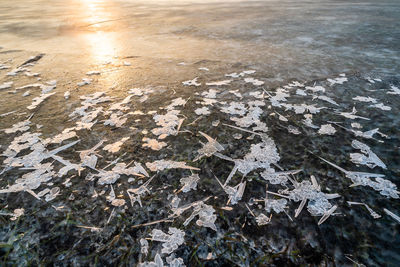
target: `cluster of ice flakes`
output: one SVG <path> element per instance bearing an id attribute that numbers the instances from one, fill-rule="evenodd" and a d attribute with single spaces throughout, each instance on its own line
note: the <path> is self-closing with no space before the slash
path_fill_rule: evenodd
<path id="1" fill-rule="evenodd" d="M 151 235 L 151 240 L 154 241 L 162 242 L 162 248 L 161 252 L 166 254 L 170 254 L 175 251 L 178 247 L 184 243 L 184 240 L 185 232 L 176 228 L 172 227 L 170 227 L 168 233 L 169 234 L 167 234 L 162 231 L 157 229 L 153 229 L 150 235 Z"/>

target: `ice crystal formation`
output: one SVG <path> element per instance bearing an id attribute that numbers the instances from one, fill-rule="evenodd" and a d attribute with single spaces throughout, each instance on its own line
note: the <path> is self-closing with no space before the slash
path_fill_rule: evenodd
<path id="1" fill-rule="evenodd" d="M 82 72 L 91 77 L 69 83 L 72 87 L 62 92 L 56 81 L 21 83 L 7 80 L 0 84 L 0 90 L 14 90 L 30 102 L 23 109 L 4 112 L 0 119 L 8 122 L 1 127 L 1 153 L 2 161 L 0 198 L 11 196 L 29 200 L 2 206 L 0 214 L 12 223 L 22 221 L 38 212 L 31 207 L 45 207 L 59 214 L 80 214 L 82 218 L 66 219 L 54 227 L 72 227 L 95 232 L 93 236 L 80 232 L 82 240 L 107 238 L 114 233 L 116 224 L 124 230 L 104 245 L 93 245 L 98 254 L 118 243 L 120 253 L 136 253 L 138 266 L 182 266 L 191 264 L 190 258 L 213 260 L 224 254 L 233 241 L 248 245 L 247 250 L 264 258 L 265 243 L 280 255 L 293 252 L 297 245 L 289 240 L 293 229 L 300 229 L 298 240 L 308 239 L 313 249 L 319 248 L 312 236 L 335 231 L 336 226 L 349 218 L 367 215 L 374 222 L 381 223 L 388 219 L 394 224 L 400 221 L 394 200 L 399 199 L 398 182 L 394 174 L 396 163 L 388 160 L 386 151 L 396 139 L 393 131 L 382 124 L 374 125 L 375 112 L 386 115 L 398 108 L 378 93 L 378 89 L 393 97 L 400 95 L 397 84 L 386 84 L 375 90 L 366 90 L 365 94 L 348 92 L 343 99 L 335 94 L 348 83 L 361 83 L 360 78 L 353 75 L 341 74 L 312 81 L 291 80 L 274 87 L 259 71 L 234 69 L 219 77 L 211 76 L 213 68 L 195 66 L 198 77 L 166 86 L 127 87 L 119 93 L 90 91 L 98 85 L 96 79 L 107 75 L 102 69 Z M 40 121 L 44 107 L 53 101 L 69 110 L 62 123 L 52 127 L 50 118 Z M 16 77 L 26 73 L 26 79 L 39 76 L 29 70 L 32 62 L 13 69 L 7 76 Z M 286 233 L 275 242 L 251 233 L 257 229 L 266 232 Z M 363 81 L 369 86 L 382 84 L 382 80 L 371 78 Z M 112 66 L 129 67 L 131 63 L 120 60 Z M 196 252 L 189 251 L 188 246 L 196 247 Z M 0 63 L 0 69 L 12 68 Z M 190 63 L 174 65 L 184 68 Z M 242 253 L 238 247 L 233 253 Z M 53 216 L 47 209 L 46 216 Z M 369 168 L 375 172 L 363 172 Z"/>

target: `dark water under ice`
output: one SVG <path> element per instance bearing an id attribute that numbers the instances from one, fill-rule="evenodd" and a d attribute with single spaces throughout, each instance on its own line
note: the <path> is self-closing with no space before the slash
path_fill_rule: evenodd
<path id="1" fill-rule="evenodd" d="M 33 191 L 37 193 L 46 188 L 60 187 L 60 194 L 50 201 L 36 199 L 26 191 L 0 194 L 0 253 L 2 265 L 132 265 L 153 259 L 161 250 L 161 242 L 150 242 L 148 256 L 141 254 L 139 239 L 149 237 L 153 228 L 167 231 L 170 226 L 185 231 L 185 243 L 174 252 L 188 266 L 297 266 L 302 265 L 325 266 L 397 266 L 400 261 L 400 225 L 383 211 L 385 208 L 400 216 L 400 199 L 389 198 L 366 186 L 350 187 L 351 181 L 341 172 L 320 160 L 317 155 L 347 170 L 384 174 L 386 179 L 400 187 L 400 136 L 398 131 L 400 98 L 393 90 L 400 87 L 400 3 L 396 1 L 160 1 L 97 0 L 15 1 L 1 0 L 0 8 L 0 86 L 13 81 L 9 88 L 0 89 L 0 129 L 7 129 L 33 115 L 28 133 L 41 133 L 41 139 L 50 138 L 75 125 L 79 119 L 68 116 L 81 105 L 81 96 L 102 92 L 113 100 L 95 105 L 103 108 L 91 130 L 76 130 L 77 137 L 45 147 L 50 150 L 79 139 L 79 143 L 57 154 L 73 163 L 80 163 L 79 151 L 91 148 L 102 140 L 107 140 L 98 150 L 97 169 L 102 169 L 116 159 L 127 164 L 133 161 L 143 164 L 163 159 L 183 162 L 200 169 L 197 189 L 183 194 L 179 180 L 191 174 L 190 170 L 174 169 L 148 173 L 155 175 L 150 192 L 142 198 L 143 208 L 136 204 L 132 207 L 126 190 L 137 187 L 149 178 L 122 176 L 112 185 L 117 198 L 127 201 L 122 207 L 114 207 L 106 198 L 111 192 L 110 185 L 101 185 L 89 174 L 97 171 L 86 168 L 79 173 L 73 169 L 62 177 L 55 176 Z M 265 212 L 264 203 L 253 200 L 265 198 L 265 186 L 274 193 L 286 187 L 269 184 L 260 175 L 261 170 L 252 171 L 244 177 L 239 172 L 233 177 L 231 185 L 237 185 L 243 178 L 247 183 L 242 199 L 230 210 L 226 208 L 227 197 L 213 175 L 224 181 L 234 166 L 232 162 L 213 156 L 193 161 L 205 140 L 200 131 L 216 139 L 224 148 L 222 154 L 235 159 L 244 158 L 252 145 L 261 142 L 259 137 L 224 125 L 236 125 L 230 118 L 239 116 L 220 111 L 232 102 L 248 103 L 256 100 L 264 102 L 259 120 L 268 126 L 267 135 L 275 142 L 280 159 L 274 170 L 303 170 L 293 177 L 298 181 L 310 180 L 311 175 L 315 176 L 323 192 L 340 194 L 338 198 L 329 201 L 339 208 L 323 224 L 318 225 L 321 216 L 313 216 L 305 209 L 294 219 L 299 202 L 290 202 L 286 211 L 293 221 L 284 213 L 273 213 L 270 224 L 259 226 L 245 204 L 257 215 Z M 217 231 L 196 225 L 196 218 L 187 226 L 182 226 L 190 211 L 170 222 L 138 227 L 134 226 L 167 218 L 171 213 L 170 202 L 175 194 L 181 199 L 180 206 L 212 196 L 206 203 L 215 209 Z M 179 97 L 188 101 L 177 108 L 183 121 L 179 133 L 158 141 L 167 143 L 158 152 L 144 146 L 143 137 L 158 139 L 150 131 L 156 127 L 153 111 L 164 115 L 166 106 Z M 289 96 L 282 103 L 298 105 L 304 104 L 325 107 L 311 117 L 316 130 L 303 124 L 304 115 L 272 104 L 271 99 L 278 90 L 294 81 L 304 84 L 285 87 Z M 119 128 L 104 125 L 110 105 L 123 101 L 131 88 L 151 90 L 144 102 L 141 96 L 132 96 L 122 113 L 128 120 Z M 387 165 L 386 169 L 353 164 L 349 154 L 360 151 L 352 147 L 353 139 L 365 143 Z M 17 167 L 7 170 L 6 157 L 1 157 L 0 189 L 8 188 L 30 170 Z M 26 109 L 42 91 L 38 88 L 17 89 L 28 84 L 44 83 L 57 79 L 55 93 L 33 110 Z M 216 103 L 207 107 L 212 114 L 200 116 L 195 113 L 209 88 L 217 91 Z M 0 153 L 4 153 L 12 141 L 23 133 L 4 133 L 0 133 Z M 357 137 L 348 129 L 364 131 L 376 129 L 385 136 L 375 134 L 373 139 Z M 103 147 L 126 137 L 130 137 L 116 153 L 105 151 Z M 337 130 L 333 136 L 318 134 L 318 127 L 329 123 Z M 305 86 L 323 86 L 327 91 L 298 95 L 297 90 L 305 90 Z M 365 203 L 382 217 L 375 220 L 364 206 L 349 206 L 348 201 Z M 31 57 L 44 54 L 15 75 L 8 75 Z M 337 113 L 352 111 L 355 106 L 357 114 L 370 120 L 344 118 Z M 253 74 L 231 79 L 224 74 L 253 70 Z M 181 83 L 196 77 L 201 86 L 186 86 Z M 25 213 L 13 221 L 10 213 L 22 207 Z M 233 79 L 228 85 L 209 86 L 205 83 Z M 347 77 L 343 84 L 331 84 L 328 79 Z M 52 158 L 41 163 L 52 162 L 57 173 L 62 164 Z M 374 98 L 376 103 L 353 100 L 358 96 Z M 333 105 L 314 96 L 327 96 L 339 105 Z M 77 86 L 83 77 L 93 79 L 89 85 Z M 260 86 L 244 81 L 250 77 L 265 83 Z M 362 129 L 352 128 L 352 123 L 360 123 Z M 98 71 L 100 75 L 86 75 L 90 71 Z M 70 99 L 64 99 L 64 93 L 70 91 Z M 384 108 L 370 107 L 380 102 Z M 301 134 L 289 133 L 295 127 Z M 211 124 L 216 120 L 221 121 L 217 127 Z M 140 110 L 144 115 L 129 113 Z M 242 93 L 240 97 L 228 91 Z M 19 156 L 29 154 L 25 149 Z"/>

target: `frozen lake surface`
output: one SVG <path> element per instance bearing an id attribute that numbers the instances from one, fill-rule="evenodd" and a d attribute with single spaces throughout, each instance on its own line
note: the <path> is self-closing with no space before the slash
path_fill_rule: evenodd
<path id="1" fill-rule="evenodd" d="M 54 0 L 1 0 L 0 7 L 0 255 L 3 265 L 71 265 L 216 266 L 397 266 L 400 261 L 400 191 L 400 116 L 400 1 L 218 1 Z"/>

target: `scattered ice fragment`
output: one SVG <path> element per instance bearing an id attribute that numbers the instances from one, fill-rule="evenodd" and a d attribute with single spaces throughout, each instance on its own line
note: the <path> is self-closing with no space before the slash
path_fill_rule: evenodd
<path id="1" fill-rule="evenodd" d="M 239 133 L 236 133 L 232 135 L 234 139 L 240 140 L 238 139 L 240 139 L 244 136 L 243 135 Z"/>
<path id="2" fill-rule="evenodd" d="M 379 104 L 370 105 L 369 107 L 377 108 L 382 110 L 385 111 L 390 111 L 392 108 L 389 106 L 387 106 L 382 103 L 377 103 Z"/>
<path id="3" fill-rule="evenodd" d="M 202 158 L 203 157 L 209 157 L 216 153 L 221 151 L 225 149 L 214 139 L 208 135 L 202 132 L 199 132 L 202 136 L 206 138 L 208 142 L 205 144 L 202 143 L 203 147 L 197 151 L 199 155 L 193 160 L 196 161 Z"/>
<path id="4" fill-rule="evenodd" d="M 45 201 L 49 202 L 50 201 L 55 199 L 60 193 L 60 189 L 59 187 L 55 187 L 51 189 L 48 194 L 45 195 Z"/>
<path id="5" fill-rule="evenodd" d="M 400 95 L 400 89 L 397 87 L 393 85 L 392 84 L 390 90 L 392 91 L 387 92 L 387 94 Z"/>
<path id="6" fill-rule="evenodd" d="M 315 125 L 314 125 L 312 120 L 313 116 L 312 114 L 304 114 L 305 119 L 301 121 L 306 125 L 306 126 L 314 129 L 318 129 L 319 127 Z"/>
<path id="7" fill-rule="evenodd" d="M 196 190 L 197 186 L 197 183 L 200 179 L 201 178 L 197 175 L 199 174 L 193 174 L 190 176 L 181 178 L 180 181 L 181 185 L 183 185 L 183 188 L 182 186 L 181 191 L 185 193 L 190 191 L 191 190 Z"/>
<path id="8" fill-rule="evenodd" d="M 51 93 L 49 93 L 40 95 L 39 97 L 35 97 L 33 100 L 32 104 L 26 108 L 30 109 L 28 110 L 32 110 L 34 109 L 38 106 L 46 99 L 51 96 L 55 94 L 55 92 Z"/>
<path id="9" fill-rule="evenodd" d="M 319 158 L 335 168 L 339 170 L 345 174 L 346 178 L 349 178 L 353 182 L 353 186 L 359 186 L 359 185 L 372 187 L 374 190 L 379 191 L 380 194 L 387 197 L 395 198 L 399 198 L 400 192 L 397 191 L 397 186 L 389 180 L 383 179 L 384 175 L 382 174 L 367 173 L 363 172 L 358 172 L 348 171 L 342 168 L 337 165 L 326 160 L 320 157 Z M 372 180 L 374 177 L 375 181 Z"/>
<path id="10" fill-rule="evenodd" d="M 265 208 L 266 212 L 270 213 L 273 210 L 277 213 L 283 212 L 287 206 L 287 200 L 283 198 L 279 199 L 269 199 L 265 201 Z"/>
<path id="11" fill-rule="evenodd" d="M 329 97 L 325 96 L 313 96 L 313 100 L 315 99 L 319 99 L 327 102 L 334 105 L 339 106 L 334 100 Z"/>
<path id="12" fill-rule="evenodd" d="M 205 67 L 201 67 L 197 69 L 200 69 L 198 70 L 209 71 L 209 69 Z"/>
<path id="13" fill-rule="evenodd" d="M 347 81 L 349 80 L 345 77 L 337 77 L 339 78 L 331 79 L 327 79 L 327 80 L 330 84 L 331 86 L 335 84 L 342 84 Z"/>
<path id="14" fill-rule="evenodd" d="M 167 146 L 167 143 L 163 142 L 159 142 L 155 139 L 152 139 L 145 137 L 141 140 L 144 142 L 147 142 L 143 144 L 142 147 L 147 147 L 157 151 L 162 149 L 163 147 Z"/>
<path id="15" fill-rule="evenodd" d="M 287 129 L 288 129 L 288 132 L 296 135 L 302 134 L 301 133 L 297 127 L 290 125 L 289 125 Z"/>
<path id="16" fill-rule="evenodd" d="M 374 98 L 368 97 L 358 96 L 356 97 L 355 97 L 352 99 L 360 102 L 368 102 L 375 103 L 378 101 Z"/>
<path id="17" fill-rule="evenodd" d="M 221 108 L 221 111 L 225 113 L 227 113 L 233 115 L 239 115 L 244 116 L 247 111 L 247 110 L 244 104 L 239 102 L 231 102 L 229 106 Z"/>
<path id="18" fill-rule="evenodd" d="M 127 61 L 124 61 L 123 64 L 125 66 L 131 66 L 131 63 Z"/>
<path id="19" fill-rule="evenodd" d="M 147 240 L 143 238 L 141 238 L 140 241 L 141 249 L 141 253 L 145 255 L 145 257 L 148 253 L 149 248 L 149 244 Z"/>
<path id="20" fill-rule="evenodd" d="M 213 127 L 217 127 L 219 125 L 220 121 L 218 120 L 214 120 L 216 121 L 212 121 L 212 125 Z"/>
<path id="21" fill-rule="evenodd" d="M 260 173 L 261 177 L 267 181 L 272 184 L 278 184 L 285 185 L 290 178 L 289 175 L 292 175 L 297 173 L 301 171 L 301 170 L 286 171 L 276 172 L 275 171 L 275 170 L 271 168 L 267 168 L 262 172 Z"/>
<path id="22" fill-rule="evenodd" d="M 89 71 L 85 74 L 90 76 L 93 75 L 100 75 L 100 71 Z"/>
<path id="23" fill-rule="evenodd" d="M 82 86 L 86 85 L 91 84 L 92 80 L 93 79 L 86 78 L 82 78 L 82 81 L 77 83 L 78 86 Z"/>
<path id="24" fill-rule="evenodd" d="M 125 200 L 123 199 L 116 199 L 112 200 L 111 204 L 114 206 L 119 207 L 125 205 Z"/>
<path id="25" fill-rule="evenodd" d="M 351 122 L 351 127 L 354 128 L 361 129 L 362 127 L 362 125 L 360 123 L 354 122 L 352 124 Z"/>
<path id="26" fill-rule="evenodd" d="M 384 207 L 384 212 L 388 215 L 390 216 L 399 223 L 400 223 L 400 217 L 392 212 L 388 210 L 385 208 Z"/>
<path id="27" fill-rule="evenodd" d="M 139 203 L 140 207 L 142 207 L 141 196 L 143 196 L 148 193 L 150 193 L 150 188 L 148 188 L 148 187 L 150 183 L 154 178 L 156 176 L 154 176 L 149 179 L 143 184 L 139 187 L 134 189 L 129 189 L 128 188 L 127 193 L 130 199 L 132 207 L 134 207 L 134 203 L 137 202 Z"/>
<path id="28" fill-rule="evenodd" d="M 21 209 L 15 209 L 12 214 L 12 217 L 9 219 L 13 221 L 17 219 L 23 215 L 24 215 L 25 211 L 23 208 L 19 208 Z"/>
<path id="29" fill-rule="evenodd" d="M 211 86 L 222 86 L 230 84 L 233 81 L 231 80 L 221 80 L 223 81 L 219 81 L 206 83 L 206 85 Z"/>
<path id="30" fill-rule="evenodd" d="M 64 98 L 67 99 L 69 99 L 70 95 L 70 91 L 66 91 L 64 94 Z"/>
<path id="31" fill-rule="evenodd" d="M 167 160 L 157 160 L 153 162 L 148 162 L 146 163 L 146 167 L 150 169 L 150 170 L 154 172 L 159 171 L 163 171 L 161 170 L 168 169 L 179 168 L 183 169 L 200 170 L 200 169 L 190 166 L 186 165 L 186 162 L 179 162 Z"/>
<path id="32" fill-rule="evenodd" d="M 184 241 L 185 232 L 173 227 L 170 227 L 169 230 L 168 234 L 167 234 L 162 231 L 157 229 L 153 229 L 150 235 L 151 235 L 151 239 L 152 241 L 156 241 L 163 242 L 162 247 L 163 247 L 161 251 L 163 253 L 170 254 L 174 251 L 181 245 L 185 242 Z"/>
<path id="33" fill-rule="evenodd" d="M 142 96 L 144 93 L 142 89 L 138 88 L 133 88 L 129 90 L 128 93 L 133 95 L 136 96 Z"/>
<path id="34" fill-rule="evenodd" d="M 271 220 L 272 216 L 272 213 L 270 217 L 269 217 L 262 213 L 261 213 L 256 217 L 256 221 L 259 226 L 261 226 L 269 224 Z"/>
<path id="35" fill-rule="evenodd" d="M 0 85 L 0 90 L 4 89 L 8 89 L 12 87 L 13 83 L 13 81 L 9 81 L 11 82 L 4 82 L 4 83 Z"/>
<path id="36" fill-rule="evenodd" d="M 296 92 L 297 95 L 303 96 L 307 96 L 307 94 L 304 90 L 300 89 L 297 89 Z"/>
<path id="37" fill-rule="evenodd" d="M 119 141 L 116 142 L 112 144 L 107 145 L 102 149 L 106 151 L 107 151 L 111 153 L 115 153 L 119 151 L 121 147 L 124 143 L 126 141 L 131 137 L 126 137 L 124 138 L 123 138 Z"/>
<path id="38" fill-rule="evenodd" d="M 352 146 L 353 148 L 361 150 L 363 154 L 357 153 L 351 153 L 350 156 L 352 162 L 356 164 L 366 165 L 371 168 L 378 166 L 384 169 L 386 169 L 386 165 L 381 161 L 377 155 L 373 152 L 372 151 L 369 146 L 363 143 L 356 140 L 352 140 Z"/>
<path id="39" fill-rule="evenodd" d="M 217 232 L 217 227 L 216 229 L 215 223 L 217 216 L 215 215 L 215 211 L 213 207 L 204 203 L 203 201 L 199 201 L 193 205 L 193 211 L 191 215 L 187 218 L 183 224 L 185 226 L 186 226 L 197 216 L 199 217 L 196 223 L 198 226 L 211 228 L 212 229 Z"/>
<path id="40" fill-rule="evenodd" d="M 236 73 L 225 74 L 226 77 L 237 78 L 242 77 L 246 75 L 253 74 L 257 71 L 254 70 L 245 70 L 247 71 L 243 71 L 239 73 L 234 72 Z"/>
<path id="41" fill-rule="evenodd" d="M 361 205 L 366 207 L 372 217 L 375 219 L 381 218 L 381 215 L 378 214 L 370 208 L 367 204 L 358 202 L 354 202 L 348 201 L 347 202 L 350 206 L 353 205 Z"/>
<path id="42" fill-rule="evenodd" d="M 257 79 L 251 78 L 246 78 L 243 80 L 247 83 L 251 83 L 256 86 L 260 86 L 264 84 L 264 82 Z"/>
<path id="43" fill-rule="evenodd" d="M 197 82 L 198 77 L 197 77 L 192 80 L 190 80 L 182 82 L 183 85 L 188 86 L 195 86 L 197 87 L 201 85 L 202 84 Z"/>
<path id="44" fill-rule="evenodd" d="M 339 112 L 339 116 L 340 114 L 341 116 L 354 120 L 352 119 L 356 119 L 360 118 L 358 119 L 370 120 L 369 118 L 363 117 L 356 115 L 354 115 L 358 112 L 357 111 L 355 107 L 354 106 L 352 112 Z"/>
<path id="45" fill-rule="evenodd" d="M 326 221 L 333 213 L 337 208 L 336 204 L 335 206 L 334 206 L 330 209 L 324 213 L 324 214 L 319 221 L 318 224 L 319 225 Z"/>
<path id="46" fill-rule="evenodd" d="M 320 92 L 324 93 L 325 92 L 325 88 L 321 86 L 306 86 L 305 89 L 314 92 L 312 93 Z"/>
<path id="47" fill-rule="evenodd" d="M 4 130 L 5 133 L 9 134 L 19 132 L 25 132 L 29 130 L 31 122 L 29 120 L 26 120 L 19 122 L 15 124 L 10 128 Z"/>
<path id="48" fill-rule="evenodd" d="M 116 113 L 112 113 L 109 119 L 105 120 L 104 125 L 108 125 L 119 128 L 120 127 L 124 124 L 125 124 L 127 120 L 126 116 L 125 119 L 122 114 L 123 114 L 122 112 L 118 112 Z"/>
<path id="49" fill-rule="evenodd" d="M 201 108 L 197 108 L 195 111 L 196 114 L 199 115 L 207 115 L 211 114 L 211 113 L 207 107 L 203 107 Z"/>
<path id="50" fill-rule="evenodd" d="M 320 129 L 318 131 L 319 134 L 324 135 L 334 135 L 336 133 L 336 129 L 330 124 L 323 124 L 325 125 L 321 125 Z"/>
<path id="51" fill-rule="evenodd" d="M 24 97 L 29 96 L 30 95 L 30 91 L 29 90 L 25 92 L 21 95 Z"/>
<path id="52" fill-rule="evenodd" d="M 154 261 L 150 262 L 139 263 L 138 266 L 139 267 L 164 267 L 163 261 L 160 255 L 157 253 L 155 256 Z"/>

